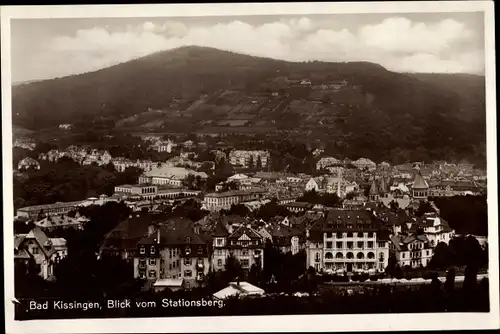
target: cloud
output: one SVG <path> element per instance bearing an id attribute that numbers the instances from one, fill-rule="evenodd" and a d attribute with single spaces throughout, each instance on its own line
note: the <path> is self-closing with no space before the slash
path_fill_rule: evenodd
<path id="1" fill-rule="evenodd" d="M 377 24 L 365 25 L 352 30 L 343 29 L 337 30 L 317 26 L 313 20 L 304 17 L 300 18 L 283 19 L 259 25 L 253 25 L 240 21 L 201 26 L 193 25 L 189 26 L 182 22 L 171 20 L 160 23 L 147 22 L 118 31 L 111 32 L 101 27 L 77 31 L 73 36 L 59 36 L 52 39 L 47 53 L 52 53 L 52 57 L 46 56 L 41 59 L 52 59 L 52 63 L 59 67 L 55 72 L 69 74 L 91 71 L 146 55 L 157 51 L 170 49 L 184 45 L 196 45 L 213 47 L 253 55 L 296 61 L 316 60 L 329 61 L 369 61 L 377 63 L 391 70 L 410 72 L 484 72 L 484 52 L 474 48 L 475 33 L 464 24 L 455 20 L 447 19 L 432 24 L 412 21 L 403 17 L 390 17 Z"/>

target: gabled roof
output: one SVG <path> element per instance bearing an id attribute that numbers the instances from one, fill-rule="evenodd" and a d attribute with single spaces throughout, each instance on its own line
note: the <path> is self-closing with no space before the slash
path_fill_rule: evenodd
<path id="1" fill-rule="evenodd" d="M 417 171 L 412 185 L 412 189 L 428 189 L 429 187 L 427 183 L 420 172 L 421 171 Z"/>
<path id="2" fill-rule="evenodd" d="M 378 187 L 374 178 L 373 180 L 370 187 L 369 194 L 372 195 L 378 195 L 379 192 Z"/>
<path id="3" fill-rule="evenodd" d="M 215 228 L 212 234 L 213 237 L 225 237 L 229 236 L 229 233 L 225 226 L 220 222 L 217 222 L 215 226 Z"/>
<path id="4" fill-rule="evenodd" d="M 177 222 L 177 224 L 173 224 L 169 226 L 161 226 L 156 229 L 152 234 L 140 240 L 138 244 L 157 244 L 158 234 L 160 238 L 159 244 L 164 246 L 173 245 L 206 245 L 205 240 L 199 235 L 194 232 L 191 226 L 186 226 L 181 223 Z"/>
<path id="5" fill-rule="evenodd" d="M 166 219 L 166 215 L 162 214 L 134 214 L 122 222 L 107 234 L 102 244 L 101 248 L 107 248 L 123 250 L 126 249 L 135 249 L 138 242 L 147 235 L 149 226 L 157 223 Z"/>
<path id="6" fill-rule="evenodd" d="M 245 226 L 241 226 L 228 237 L 228 239 L 238 239 L 244 234 L 245 234 L 251 239 L 262 239 L 262 235 L 261 237 L 257 232 L 252 229 Z"/>
<path id="7" fill-rule="evenodd" d="M 46 257 L 49 258 L 55 251 L 51 246 L 52 246 L 52 242 L 51 241 L 47 236 L 39 227 L 35 227 L 25 236 L 24 240 L 33 239 L 35 239 L 39 245 L 40 248 Z"/>

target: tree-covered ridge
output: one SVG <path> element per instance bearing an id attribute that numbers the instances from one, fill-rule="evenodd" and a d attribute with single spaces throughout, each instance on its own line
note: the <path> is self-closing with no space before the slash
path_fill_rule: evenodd
<path id="1" fill-rule="evenodd" d="M 329 145 L 340 154 L 351 154 L 387 160 L 389 156 L 399 161 L 431 159 L 465 159 L 485 162 L 485 106 L 484 77 L 434 75 L 431 79 L 421 76 L 390 72 L 378 65 L 367 63 L 339 63 L 311 62 L 295 63 L 243 55 L 209 48 L 187 47 L 154 54 L 95 72 L 13 87 L 13 124 L 33 129 L 86 120 L 102 119 L 101 125 L 110 129 L 124 119 L 148 113 L 145 124 L 166 131 L 188 132 L 209 131 L 204 122 L 229 116 L 229 111 L 236 106 L 228 102 L 227 91 L 236 92 L 240 100 L 256 94 L 268 94 L 282 92 L 273 109 L 259 108 L 249 113 L 255 125 L 236 127 L 215 127 L 213 131 L 242 131 L 254 133 L 264 129 L 268 132 L 290 132 L 309 141 L 319 140 Z M 336 93 L 314 105 L 309 89 L 291 88 L 276 82 L 281 78 L 312 78 L 312 82 L 330 82 L 343 79 L 358 87 L 354 102 L 330 104 L 331 99 L 337 99 L 347 92 Z M 296 106 L 305 101 L 303 109 Z"/>

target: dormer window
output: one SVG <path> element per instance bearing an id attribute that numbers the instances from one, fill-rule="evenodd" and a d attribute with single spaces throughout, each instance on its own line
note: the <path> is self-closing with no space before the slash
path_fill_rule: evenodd
<path id="1" fill-rule="evenodd" d="M 203 253 L 203 249 L 200 245 L 200 247 L 198 247 L 198 255 L 202 255 Z"/>
<path id="2" fill-rule="evenodd" d="M 155 246 L 151 246 L 150 250 L 150 254 L 152 254 L 152 255 L 156 254 L 156 250 Z"/>
<path id="3" fill-rule="evenodd" d="M 144 255 L 145 253 L 145 247 L 141 246 L 139 251 L 140 253 L 140 254 Z"/>
<path id="4" fill-rule="evenodd" d="M 188 255 L 191 253 L 191 248 L 190 247 L 186 247 L 185 250 L 185 254 Z"/>
<path id="5" fill-rule="evenodd" d="M 191 242 L 191 238 L 189 235 L 188 237 L 186 237 L 185 241 L 187 242 L 185 243 L 190 243 Z"/>

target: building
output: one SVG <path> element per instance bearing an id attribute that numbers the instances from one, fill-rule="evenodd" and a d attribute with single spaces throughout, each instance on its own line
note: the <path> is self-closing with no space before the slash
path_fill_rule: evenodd
<path id="1" fill-rule="evenodd" d="M 38 161 L 32 158 L 28 157 L 27 157 L 23 159 L 18 163 L 18 170 L 26 170 L 33 169 L 38 170 L 40 169 L 40 165 Z"/>
<path id="2" fill-rule="evenodd" d="M 240 165 L 246 168 L 253 167 L 261 168 L 267 167 L 270 162 L 270 153 L 267 151 L 258 150 L 254 151 L 238 150 L 234 150 L 229 153 L 229 162 L 233 165 Z"/>
<path id="3" fill-rule="evenodd" d="M 208 178 L 207 174 L 203 172 L 196 172 L 196 171 L 180 167 L 161 166 L 152 169 L 146 172 L 139 177 L 139 183 L 141 184 L 164 185 L 168 185 L 176 187 L 181 187 L 185 179 L 190 175 L 204 179 Z"/>
<path id="4" fill-rule="evenodd" d="M 335 209 L 328 212 L 324 217 L 317 220 L 306 232 L 307 240 L 306 244 L 307 262 L 306 266 L 311 267 L 320 272 L 335 272 L 339 273 L 366 272 L 372 273 L 384 271 L 388 264 L 389 251 L 388 234 L 379 232 L 375 219 L 368 210 L 355 210 Z"/>
<path id="5" fill-rule="evenodd" d="M 265 294 L 264 290 L 253 285 L 247 282 L 242 282 L 238 281 L 229 283 L 228 287 L 225 288 L 213 294 L 214 298 L 221 300 L 231 297 L 237 296 L 241 297 L 252 296 L 261 296 Z"/>
<path id="6" fill-rule="evenodd" d="M 84 218 L 73 218 L 63 214 L 61 215 L 48 215 L 44 218 L 40 220 L 35 221 L 34 224 L 38 227 L 46 231 L 51 231 L 57 229 L 65 229 L 72 228 L 78 230 L 83 230 L 84 224 L 87 220 Z"/>
<path id="7" fill-rule="evenodd" d="M 243 270 L 250 270 L 254 264 L 263 269 L 264 263 L 264 252 L 263 254 L 264 242 L 263 237 L 249 226 L 241 226 L 234 229 L 231 225 L 227 227 L 220 222 L 218 222 L 212 235 L 213 244 L 212 245 L 213 250 L 212 261 L 214 271 L 221 271 L 225 270 L 227 259 L 231 256 L 238 260 Z"/>
<path id="8" fill-rule="evenodd" d="M 429 193 L 429 186 L 425 180 L 420 172 L 421 171 L 417 171 L 414 178 L 413 183 L 411 187 L 412 193 L 412 197 L 417 200 L 427 200 Z"/>
<path id="9" fill-rule="evenodd" d="M 205 195 L 204 203 L 203 208 L 210 211 L 218 211 L 222 209 L 228 210 L 233 205 L 248 201 L 253 201 L 262 199 L 266 192 L 264 189 L 256 188 L 246 190 L 237 190 L 222 192 L 209 193 Z"/>
<path id="10" fill-rule="evenodd" d="M 365 158 L 359 158 L 358 160 L 354 161 L 352 161 L 352 165 L 353 165 L 359 169 L 364 170 L 362 169 L 374 170 L 377 168 L 377 164 L 369 159 Z"/>
<path id="11" fill-rule="evenodd" d="M 140 213 L 130 214 L 130 216 L 120 223 L 105 236 L 104 240 L 100 246 L 99 255 L 108 255 L 119 256 L 126 260 L 133 260 L 137 248 L 137 244 L 146 236 L 153 232 L 159 223 L 166 220 L 166 215 L 162 214 Z"/>
<path id="12" fill-rule="evenodd" d="M 307 211 L 313 208 L 313 204 L 306 202 L 295 202 L 296 201 L 293 202 L 282 204 L 285 208 L 291 212 L 296 213 L 302 213 Z"/>
<path id="13" fill-rule="evenodd" d="M 73 202 L 58 202 L 53 204 L 49 204 L 30 206 L 21 208 L 17 210 L 17 216 L 22 217 L 27 217 L 31 219 L 35 219 L 38 217 L 42 217 L 46 215 L 52 215 L 50 216 L 59 215 L 64 215 L 75 209 L 79 207 L 82 201 L 77 201 Z"/>
<path id="14" fill-rule="evenodd" d="M 271 226 L 263 227 L 259 230 L 259 234 L 269 241 L 283 253 L 290 253 L 294 255 L 298 253 L 300 250 L 305 248 L 305 233 L 304 231 L 294 227 L 287 226 L 281 223 L 271 224 L 269 225 Z"/>
<path id="15" fill-rule="evenodd" d="M 151 194 L 155 194 L 159 191 L 157 186 L 142 184 L 143 185 L 139 184 L 137 185 L 123 185 L 115 186 L 114 191 L 116 193 L 121 194 L 142 195 Z"/>
<path id="16" fill-rule="evenodd" d="M 40 276 L 45 279 L 50 279 L 53 275 L 53 269 L 54 265 L 67 256 L 66 240 L 62 238 L 48 238 L 46 234 L 39 228 L 35 227 L 27 234 L 16 235 L 14 241 L 14 254 L 16 264 L 28 264 L 31 260 L 35 265 L 35 269 Z"/>
<path id="17" fill-rule="evenodd" d="M 182 287 L 188 289 L 202 285 L 209 270 L 210 266 L 210 257 L 208 245 L 202 237 L 196 233 L 190 221 L 181 220 L 175 221 L 170 221 L 152 228 L 148 229 L 148 235 L 138 242 L 136 252 L 134 258 L 134 277 L 157 282 L 158 279 L 182 279 Z"/>
<path id="18" fill-rule="evenodd" d="M 321 170 L 326 168 L 329 167 L 341 165 L 343 164 L 342 161 L 332 157 L 323 157 L 317 162 L 316 167 L 317 170 Z"/>
<path id="19" fill-rule="evenodd" d="M 455 231 L 449 226 L 448 222 L 443 219 L 434 213 L 426 213 L 423 217 L 415 219 L 415 223 L 409 229 L 414 232 L 421 231 L 425 234 L 429 242 L 430 247 L 433 248 L 437 246 L 441 242 L 448 244 L 455 234 Z"/>
<path id="20" fill-rule="evenodd" d="M 425 234 L 412 233 L 408 235 L 400 234 L 394 235 L 390 237 L 391 241 L 391 250 L 395 255 L 398 263 L 400 267 L 411 266 L 409 267 L 415 268 L 423 266 L 423 267 L 427 266 L 431 259 L 433 254 L 433 249 L 430 244 L 429 240 Z"/>

